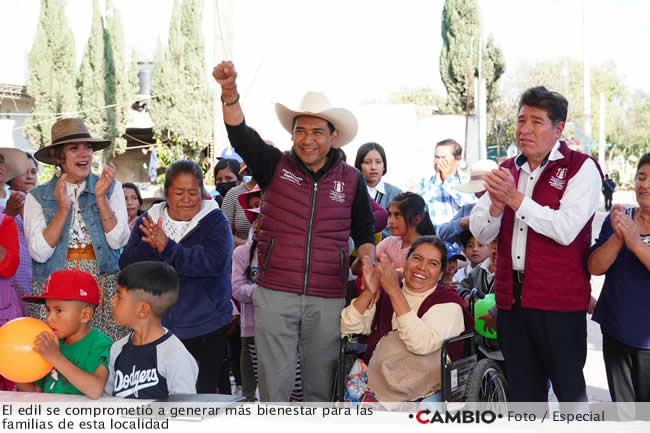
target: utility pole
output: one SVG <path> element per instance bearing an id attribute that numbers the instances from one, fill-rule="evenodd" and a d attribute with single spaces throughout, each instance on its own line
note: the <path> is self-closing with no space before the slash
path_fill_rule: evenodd
<path id="1" fill-rule="evenodd" d="M 587 155 L 592 155 L 591 147 L 593 142 L 592 139 L 591 111 L 590 66 L 590 61 L 587 43 L 588 31 L 588 24 L 586 6 L 586 0 L 583 0 L 583 64 L 584 86 L 583 92 L 584 96 L 584 137 L 583 141 Z"/>
<path id="2" fill-rule="evenodd" d="M 473 54 L 473 43 L 474 39 L 472 36 L 470 44 L 470 59 L 466 77 L 466 116 L 465 139 L 465 147 L 464 145 L 465 151 L 465 156 L 466 158 L 468 147 L 468 133 L 469 111 L 469 105 L 471 89 L 471 77 Z"/>
<path id="3" fill-rule="evenodd" d="M 602 170 L 606 172 L 606 164 L 605 151 L 606 147 L 605 142 L 605 108 L 605 95 L 602 91 L 600 94 L 600 116 L 599 139 L 599 164 Z"/>
<path id="4" fill-rule="evenodd" d="M 232 4 L 231 0 L 213 0 L 210 2 L 212 10 L 212 29 L 213 57 L 212 68 L 223 60 L 232 60 L 232 39 L 231 35 L 232 31 Z M 214 87 L 213 110 L 213 139 L 211 160 L 211 164 L 216 164 L 216 158 L 229 144 L 224 124 L 221 102 L 221 87 L 212 80 Z"/>

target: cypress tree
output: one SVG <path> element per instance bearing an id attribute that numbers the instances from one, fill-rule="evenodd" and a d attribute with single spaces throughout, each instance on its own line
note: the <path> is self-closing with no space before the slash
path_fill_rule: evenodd
<path id="1" fill-rule="evenodd" d="M 76 66 L 74 37 L 66 19 L 63 3 L 59 1 L 41 0 L 41 5 L 38 25 L 33 44 L 28 57 L 29 73 L 27 84 L 27 92 L 33 99 L 32 113 L 67 113 L 76 111 L 75 70 Z M 51 142 L 51 126 L 58 118 L 37 116 L 27 120 L 24 132 L 35 150 Z"/>
<path id="2" fill-rule="evenodd" d="M 447 109 L 454 113 L 464 113 L 466 109 L 467 85 L 467 76 L 468 72 L 474 76 L 477 68 L 478 48 L 480 29 L 480 14 L 476 0 L 445 0 L 442 13 L 442 22 L 441 31 L 443 44 L 440 56 L 440 72 L 442 81 L 448 93 Z M 471 110 L 474 106 L 472 94 L 469 105 Z"/>
<path id="3" fill-rule="evenodd" d="M 476 0 L 446 0 L 442 12 L 442 24 L 441 29 L 443 44 L 440 56 L 440 74 L 448 94 L 446 110 L 455 113 L 465 113 L 466 109 L 468 88 L 467 75 L 471 74 L 469 106 L 470 112 L 474 107 L 473 79 L 478 76 L 478 54 L 481 41 L 481 28 L 480 11 Z M 504 72 L 506 67 L 503 52 L 496 44 L 491 33 L 482 51 L 482 76 L 486 81 L 487 95 L 486 99 L 488 111 L 497 103 L 499 98 L 497 82 Z"/>
<path id="4" fill-rule="evenodd" d="M 108 124 L 104 107 L 106 106 L 104 44 L 105 32 L 103 22 L 99 8 L 98 0 L 93 0 L 93 14 L 89 39 L 81 62 L 77 84 L 78 97 L 80 116 L 93 136 L 108 138 Z"/>
<path id="5" fill-rule="evenodd" d="M 506 65 L 504 55 L 501 49 L 495 44 L 493 35 L 490 34 L 485 48 L 482 61 L 483 65 L 483 73 L 486 78 L 487 95 L 486 99 L 488 110 L 492 111 L 498 102 L 500 96 L 498 90 L 498 81 L 505 72 L 506 70 Z"/>
<path id="6" fill-rule="evenodd" d="M 211 116 L 206 116 L 205 112 L 211 108 L 211 102 L 207 79 L 208 75 L 205 62 L 204 45 L 202 34 L 202 14 L 203 4 L 202 0 L 175 0 L 172 15 L 167 46 L 164 55 L 159 42 L 154 60 L 154 67 L 152 83 L 152 99 L 149 105 L 149 110 L 154 126 L 154 133 L 157 140 L 171 146 L 174 153 L 187 158 L 198 158 L 202 149 L 211 141 Z"/>
<path id="7" fill-rule="evenodd" d="M 105 111 L 107 129 L 105 137 L 113 139 L 113 146 L 106 151 L 110 156 L 126 151 L 126 140 L 122 137 L 126 130 L 129 110 L 135 96 L 136 91 L 133 87 L 133 83 L 126 65 L 124 53 L 124 31 L 120 13 L 112 7 L 110 0 L 107 0 L 106 7 L 107 16 L 104 37 L 105 85 L 104 89 L 105 101 L 108 106 Z"/>

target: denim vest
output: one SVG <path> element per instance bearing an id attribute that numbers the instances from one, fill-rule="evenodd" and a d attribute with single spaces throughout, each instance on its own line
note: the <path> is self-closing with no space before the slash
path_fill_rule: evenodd
<path id="1" fill-rule="evenodd" d="M 101 276 L 117 271 L 118 267 L 119 249 L 113 249 L 107 244 L 98 207 L 96 202 L 94 190 L 98 177 L 91 174 L 86 178 L 86 188 L 80 195 L 78 199 L 79 208 L 90 237 L 96 257 L 97 265 Z M 71 212 L 68 216 L 52 257 L 46 263 L 39 263 L 33 260 L 33 279 L 44 283 L 51 273 L 64 268 L 67 255 L 70 232 Z M 54 192 L 58 177 L 53 177 L 49 182 L 33 188 L 30 192 L 42 207 L 47 226 L 49 225 L 58 210 L 58 204 L 54 197 Z M 115 185 L 114 180 L 106 195 L 110 197 Z"/>

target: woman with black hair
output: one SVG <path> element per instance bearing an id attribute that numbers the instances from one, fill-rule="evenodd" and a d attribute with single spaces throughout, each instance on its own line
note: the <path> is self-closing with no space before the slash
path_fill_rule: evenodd
<path id="1" fill-rule="evenodd" d="M 215 166 L 213 171 L 214 177 L 216 195 L 214 197 L 215 201 L 221 206 L 224 198 L 229 190 L 236 186 L 240 185 L 243 181 L 243 176 L 239 174 L 240 168 L 240 164 L 237 160 L 228 158 L 222 158 Z"/>
<path id="2" fill-rule="evenodd" d="M 387 172 L 387 164 L 386 155 L 383 147 L 377 143 L 369 142 L 363 145 L 358 149 L 355 161 L 355 168 L 361 171 L 365 180 L 371 198 L 384 208 L 388 210 L 389 206 L 392 201 L 401 191 L 399 188 L 383 181 L 382 178 Z M 382 232 L 382 237 L 387 237 L 391 235 L 387 226 Z"/>
<path id="3" fill-rule="evenodd" d="M 221 376 L 227 344 L 227 333 L 232 320 L 231 283 L 230 277 L 233 242 L 228 222 L 213 200 L 202 200 L 203 180 L 202 170 L 195 161 L 181 160 L 173 163 L 166 168 L 164 190 L 167 201 L 154 205 L 150 210 L 139 217 L 119 261 L 121 270 L 132 263 L 145 260 L 162 261 L 172 266 L 180 276 L 177 302 L 164 316 L 162 324 L 180 339 L 199 364 L 199 374 L 197 388 L 198 393 L 215 393 Z"/>
<path id="4" fill-rule="evenodd" d="M 395 269 L 403 268 L 410 247 L 420 236 L 435 235 L 435 229 L 431 221 L 426 204 L 420 195 L 410 192 L 403 192 L 394 198 L 389 207 L 388 226 L 391 236 L 384 238 L 377 246 L 376 253 L 377 257 L 384 255 L 389 259 Z M 353 273 L 360 269 L 361 264 L 357 258 L 353 266 Z"/>
<path id="5" fill-rule="evenodd" d="M 138 217 L 138 216 L 142 214 L 141 208 L 143 201 L 141 194 L 138 188 L 135 184 L 130 182 L 125 182 L 122 186 L 125 198 L 127 212 L 128 218 L 128 225 L 130 230 L 132 230 Z"/>

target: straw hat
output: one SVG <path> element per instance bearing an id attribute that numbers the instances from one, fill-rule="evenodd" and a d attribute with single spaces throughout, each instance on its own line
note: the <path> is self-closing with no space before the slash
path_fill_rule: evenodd
<path id="1" fill-rule="evenodd" d="M 381 402 L 398 402 L 409 401 L 426 395 L 439 386 L 441 382 L 441 355 L 439 350 L 426 355 L 417 355 L 410 352 L 400 337 L 398 332 L 393 331 L 383 337 L 377 345 L 369 362 L 367 373 L 369 387 Z"/>
<path id="2" fill-rule="evenodd" d="M 462 193 L 475 193 L 484 191 L 485 187 L 483 178 L 493 170 L 498 169 L 497 164 L 491 160 L 480 160 L 473 163 L 470 167 L 470 181 L 457 185 L 455 189 Z"/>
<path id="3" fill-rule="evenodd" d="M 56 164 L 49 151 L 59 145 L 67 143 L 77 143 L 84 142 L 89 144 L 92 148 L 93 152 L 107 148 L 110 144 L 110 141 L 102 138 L 92 138 L 82 119 L 78 118 L 69 118 L 60 120 L 53 124 L 51 129 L 52 143 L 42 147 L 33 155 L 36 159 L 44 163 L 54 165 Z"/>
<path id="4" fill-rule="evenodd" d="M 6 174 L 5 181 L 8 181 L 18 176 L 25 174 L 29 167 L 29 161 L 26 155 L 22 150 L 11 148 L 2 147 L 0 150 L 0 154 L 4 159 L 6 167 Z"/>
<path id="5" fill-rule="evenodd" d="M 356 135 L 358 128 L 358 123 L 353 113 L 346 109 L 333 107 L 326 95 L 320 92 L 310 91 L 304 96 L 298 110 L 291 110 L 284 105 L 279 103 L 275 105 L 276 114 L 281 124 L 289 133 L 293 132 L 294 119 L 299 116 L 311 116 L 320 118 L 329 121 L 339 131 L 339 135 L 336 141 L 336 147 L 341 147 L 353 140 Z"/>

